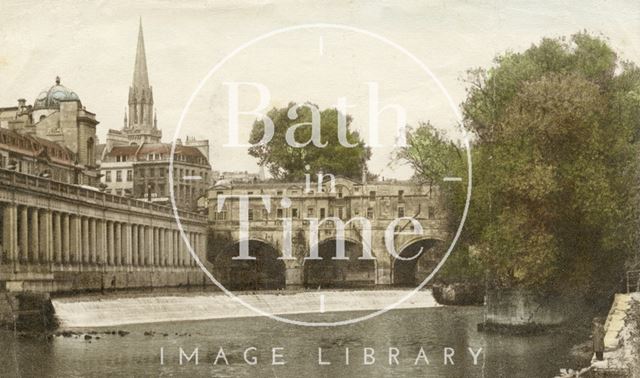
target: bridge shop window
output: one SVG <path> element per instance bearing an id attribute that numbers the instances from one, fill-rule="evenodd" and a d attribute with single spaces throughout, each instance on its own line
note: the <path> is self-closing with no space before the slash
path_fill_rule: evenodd
<path id="1" fill-rule="evenodd" d="M 435 219 L 436 217 L 436 211 L 434 207 L 430 206 L 429 206 L 427 210 L 427 218 L 430 219 Z"/>

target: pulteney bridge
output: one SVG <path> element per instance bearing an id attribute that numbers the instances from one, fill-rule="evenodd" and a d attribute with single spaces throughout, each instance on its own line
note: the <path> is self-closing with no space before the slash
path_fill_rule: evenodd
<path id="1" fill-rule="evenodd" d="M 204 274 L 194 263 L 178 230 L 173 212 L 168 208 L 137 200 L 104 193 L 94 190 L 0 168 L 0 209 L 2 216 L 0 220 L 0 290 L 15 291 L 65 292 L 83 290 L 191 285 L 206 283 Z M 207 222 L 206 216 L 180 211 L 181 222 L 195 252 L 205 258 Z"/>
<path id="2" fill-rule="evenodd" d="M 275 183 L 265 182 L 242 184 L 220 181 L 209 192 L 209 220 L 213 236 L 209 243 L 208 259 L 213 267 L 213 274 L 229 289 L 249 289 L 295 287 L 348 287 L 382 285 L 415 285 L 431 272 L 448 244 L 445 215 L 437 188 L 410 182 L 393 181 L 370 183 L 361 183 L 338 177 L 333 183 L 335 187 L 332 192 L 330 182 L 323 183 L 319 188 L 316 183 L 307 188 L 305 183 Z M 248 209 L 250 255 L 256 260 L 238 260 L 240 242 L 239 235 L 240 195 L 250 195 Z M 326 219 L 331 217 L 338 218 L 346 224 L 344 239 L 347 260 L 335 260 L 337 234 L 333 221 L 321 222 L 316 240 L 310 243 L 311 235 L 308 218 Z M 423 250 L 418 258 L 406 261 L 396 258 L 388 252 L 385 243 L 385 231 L 394 218 L 414 217 L 424 229 L 419 235 L 408 220 L 401 221 L 395 228 L 393 242 L 396 253 L 403 258 L 410 258 Z M 282 219 L 290 219 L 291 231 L 292 259 L 282 259 L 286 221 Z M 361 222 L 348 220 L 358 217 L 366 218 L 371 224 L 370 239 L 363 230 Z M 361 259 L 364 244 L 370 247 L 374 260 Z M 317 247 L 320 260 L 308 259 L 313 242 Z M 270 196 L 270 207 L 268 211 L 260 196 Z M 223 207 L 218 209 L 218 196 L 227 196 Z"/>

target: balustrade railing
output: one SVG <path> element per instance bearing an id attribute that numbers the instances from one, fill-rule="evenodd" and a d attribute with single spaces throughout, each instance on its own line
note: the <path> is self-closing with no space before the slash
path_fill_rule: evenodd
<path id="1" fill-rule="evenodd" d="M 49 193 L 53 192 L 62 195 L 85 198 L 85 199 L 124 205 L 135 208 L 161 212 L 162 213 L 172 213 L 173 209 L 170 207 L 151 203 L 136 199 L 119 196 L 94 190 L 76 185 L 61 182 L 42 177 L 27 174 L 0 168 L 0 184 L 6 185 L 10 187 L 18 187 L 30 190 Z M 178 214 L 181 219 L 186 219 L 195 221 L 206 222 L 207 218 L 203 215 L 183 210 L 178 210 Z"/>

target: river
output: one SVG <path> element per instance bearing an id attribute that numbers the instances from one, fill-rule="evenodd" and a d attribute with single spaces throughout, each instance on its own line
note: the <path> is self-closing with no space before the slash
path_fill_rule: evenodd
<path id="1" fill-rule="evenodd" d="M 476 324 L 482 320 L 482 307 L 443 306 L 423 309 L 403 309 L 391 311 L 367 321 L 340 327 L 310 327 L 294 326 L 265 318 L 244 318 L 128 325 L 82 330 L 97 332 L 89 339 L 76 335 L 69 337 L 57 336 L 47 341 L 40 338 L 20 337 L 4 331 L 0 338 L 2 376 L 43 377 L 139 376 L 292 377 L 407 377 L 411 376 L 450 377 L 553 377 L 562 367 L 578 367 L 580 363 L 571 359 L 569 349 L 578 341 L 571 331 L 532 336 L 506 336 L 476 332 Z M 323 320 L 353 317 L 353 313 L 322 314 Z M 320 314 L 291 315 L 291 317 L 308 321 L 316 319 Z M 125 336 L 104 333 L 112 330 L 127 331 Z M 181 347 L 183 352 L 183 366 L 179 360 Z M 476 365 L 469 348 L 477 355 Z M 198 361 L 196 366 L 194 352 L 196 348 Z M 318 355 L 321 347 L 321 361 Z"/>

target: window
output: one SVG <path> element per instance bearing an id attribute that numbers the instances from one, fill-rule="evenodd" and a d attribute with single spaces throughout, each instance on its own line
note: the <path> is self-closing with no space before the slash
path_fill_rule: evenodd
<path id="1" fill-rule="evenodd" d="M 309 207 L 307 210 L 307 216 L 310 218 L 314 216 L 315 214 L 315 209 L 313 207 Z"/>
<path id="2" fill-rule="evenodd" d="M 341 207 L 336 208 L 338 209 L 338 218 L 343 219 L 344 215 L 344 209 L 345 208 Z"/>
<path id="3" fill-rule="evenodd" d="M 278 208 L 277 211 L 277 217 L 279 218 L 283 218 L 283 210 L 282 208 Z"/>
<path id="4" fill-rule="evenodd" d="M 165 191 L 165 185 L 163 184 L 158 184 L 158 195 L 164 195 Z"/>
<path id="5" fill-rule="evenodd" d="M 141 168 L 140 171 L 140 177 L 144 178 L 145 177 L 145 173 L 146 169 L 145 168 Z"/>
<path id="6" fill-rule="evenodd" d="M 372 207 L 368 207 L 370 208 L 367 208 L 367 219 L 373 219 L 374 217 L 374 211 Z"/>
<path id="7" fill-rule="evenodd" d="M 129 182 L 133 181 L 133 174 L 132 170 L 127 170 L 126 179 L 126 181 L 130 181 Z"/>
<path id="8" fill-rule="evenodd" d="M 122 173 L 119 169 L 117 172 L 116 170 L 116 182 L 121 182 L 122 180 Z"/>
<path id="9" fill-rule="evenodd" d="M 398 218 L 404 217 L 405 215 L 405 210 L 404 206 L 398 206 L 397 212 L 398 214 Z"/>
<path id="10" fill-rule="evenodd" d="M 254 211 L 251 207 L 249 210 L 248 208 L 248 219 L 249 221 L 253 221 L 254 219 Z"/>
<path id="11" fill-rule="evenodd" d="M 436 211 L 434 207 L 430 206 L 429 206 L 427 210 L 427 215 L 428 219 L 435 219 L 436 215 Z"/>
<path id="12" fill-rule="evenodd" d="M 370 191 L 369 196 L 369 200 L 371 201 L 375 201 L 376 199 L 376 191 Z"/>
<path id="13" fill-rule="evenodd" d="M 160 177 L 165 177 L 165 169 L 161 168 L 159 168 L 158 171 Z"/>
<path id="14" fill-rule="evenodd" d="M 226 220 L 227 216 L 227 214 L 226 207 L 223 207 L 220 212 L 216 212 L 215 215 L 215 219 L 218 220 Z"/>
<path id="15" fill-rule="evenodd" d="M 324 219 L 325 217 L 325 208 L 320 208 L 320 219 Z"/>
<path id="16" fill-rule="evenodd" d="M 267 209 L 262 209 L 262 217 L 264 220 L 268 220 L 268 216 L 269 212 L 268 213 Z"/>
<path id="17" fill-rule="evenodd" d="M 297 219 L 298 217 L 298 209 L 296 208 L 292 208 L 292 217 L 293 219 Z"/>
<path id="18" fill-rule="evenodd" d="M 398 193 L 398 199 L 399 201 L 403 201 L 404 199 L 404 190 L 399 190 Z"/>
<path id="19" fill-rule="evenodd" d="M 149 168 L 149 177 L 155 177 L 155 168 Z"/>
<path id="20" fill-rule="evenodd" d="M 338 191 L 337 196 L 339 198 L 343 198 L 343 194 L 342 189 L 341 187 Z"/>
<path id="21" fill-rule="evenodd" d="M 111 182 L 112 180 L 112 176 L 111 171 L 105 171 L 105 182 Z"/>
<path id="22" fill-rule="evenodd" d="M 116 189 L 116 193 L 118 196 L 122 196 L 122 189 Z"/>
<path id="23" fill-rule="evenodd" d="M 278 190 L 277 193 L 278 196 L 280 196 L 284 193 L 283 192 L 282 190 Z"/>

